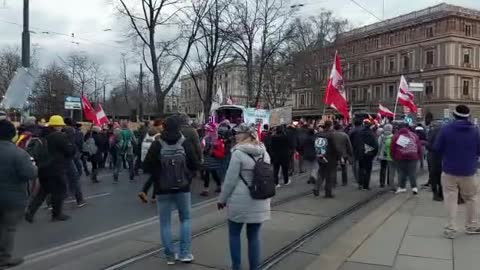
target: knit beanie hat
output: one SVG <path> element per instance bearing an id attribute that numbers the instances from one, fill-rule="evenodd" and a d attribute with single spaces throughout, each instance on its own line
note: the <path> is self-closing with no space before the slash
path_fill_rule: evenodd
<path id="1" fill-rule="evenodd" d="M 455 112 L 454 110 L 453 114 L 455 117 L 456 118 L 461 118 L 459 119 L 465 118 L 469 118 L 470 116 L 470 109 L 465 105 L 458 105 L 457 107 L 456 105 Z"/>

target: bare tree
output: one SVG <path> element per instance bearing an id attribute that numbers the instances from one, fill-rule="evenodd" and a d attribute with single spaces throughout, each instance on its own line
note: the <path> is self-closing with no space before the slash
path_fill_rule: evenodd
<path id="1" fill-rule="evenodd" d="M 18 49 L 6 47 L 0 51 L 0 99 L 4 96 L 6 92 L 11 81 L 15 75 L 16 70 L 21 66 L 21 58 Z"/>
<path id="2" fill-rule="evenodd" d="M 292 86 L 293 79 L 291 69 L 292 71 L 292 64 L 287 57 L 283 56 L 283 57 L 272 58 L 267 64 L 264 69 L 265 77 L 263 87 L 266 90 L 263 92 L 263 96 L 269 108 L 275 108 L 282 107 L 286 106 L 289 99 L 293 91 L 293 84 Z"/>
<path id="3" fill-rule="evenodd" d="M 72 87 L 75 94 L 88 95 L 93 87 L 90 89 L 91 85 L 94 81 L 92 74 L 92 70 L 95 64 L 84 54 L 72 53 L 65 59 L 60 58 L 64 65 L 68 70 L 70 77 L 72 81 Z"/>
<path id="4" fill-rule="evenodd" d="M 208 8 L 206 14 L 199 24 L 200 31 L 199 32 L 200 37 L 195 44 L 196 58 L 189 62 L 186 66 L 193 81 L 199 97 L 203 105 L 204 116 L 208 118 L 210 109 L 212 104 L 212 100 L 215 92 L 214 85 L 215 77 L 218 66 L 224 62 L 230 54 L 231 50 L 231 41 L 228 35 L 227 30 L 231 28 L 226 19 L 226 14 L 228 11 L 228 7 L 232 0 L 213 0 L 211 4 Z M 196 63 L 200 69 L 196 70 L 195 68 Z"/>
<path id="5" fill-rule="evenodd" d="M 120 3 L 119 9 L 120 13 L 128 17 L 135 34 L 138 38 L 143 46 L 143 59 L 147 68 L 153 75 L 155 93 L 156 93 L 157 110 L 159 114 L 163 114 L 165 97 L 174 86 L 187 60 L 187 58 L 194 43 L 199 29 L 199 25 L 205 11 L 208 1 L 196 0 L 192 0 L 188 7 L 179 7 L 181 1 L 177 0 L 118 0 Z M 158 32 L 162 26 L 168 25 L 183 19 L 183 29 L 180 29 L 178 36 L 167 42 L 158 42 Z M 174 70 L 171 77 L 165 85 L 161 85 L 161 76 L 160 65 L 166 56 L 174 56 L 178 64 Z M 181 47 L 179 42 L 186 39 L 183 53 L 177 53 L 172 50 Z"/>
<path id="6" fill-rule="evenodd" d="M 231 30 L 232 39 L 235 46 L 233 47 L 237 55 L 245 64 L 247 75 L 247 93 L 249 105 L 257 106 L 263 90 L 263 80 L 265 67 L 270 59 L 286 44 L 287 40 L 291 38 L 293 31 L 290 21 L 294 14 L 294 10 L 290 8 L 289 0 L 237 0 L 232 6 L 232 10 L 230 16 L 234 26 Z"/>

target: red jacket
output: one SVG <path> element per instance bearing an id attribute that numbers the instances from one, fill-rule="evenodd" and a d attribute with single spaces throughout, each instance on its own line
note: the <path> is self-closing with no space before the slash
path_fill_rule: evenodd
<path id="1" fill-rule="evenodd" d="M 392 155 L 394 160 L 419 160 L 422 155 L 422 148 L 421 143 L 418 137 L 415 133 L 411 131 L 407 128 L 401 128 L 397 134 L 393 137 L 391 146 L 392 148 Z"/>

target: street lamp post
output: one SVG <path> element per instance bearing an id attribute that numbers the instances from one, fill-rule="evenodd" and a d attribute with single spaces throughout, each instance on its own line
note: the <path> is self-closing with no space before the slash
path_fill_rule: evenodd
<path id="1" fill-rule="evenodd" d="M 26 68 L 30 67 L 30 41 L 29 20 L 29 0 L 24 0 L 23 13 L 23 23 L 22 44 L 22 66 Z"/>

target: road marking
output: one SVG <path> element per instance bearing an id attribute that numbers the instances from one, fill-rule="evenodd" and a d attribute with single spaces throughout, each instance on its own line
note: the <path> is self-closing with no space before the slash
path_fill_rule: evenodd
<path id="1" fill-rule="evenodd" d="M 144 220 L 129 224 L 104 232 L 98 234 L 74 241 L 55 247 L 38 252 L 30 254 L 25 257 L 25 261 L 24 265 L 32 264 L 58 255 L 68 252 L 90 245 L 95 244 L 108 239 L 113 238 L 132 231 L 138 230 L 147 226 L 155 224 L 159 222 L 157 216 L 155 216 Z M 217 202 L 217 198 L 213 198 L 208 200 L 197 203 L 192 206 L 192 210 L 197 210 L 213 205 Z M 179 215 L 176 211 L 174 215 Z"/>
<path id="2" fill-rule="evenodd" d="M 84 199 L 87 200 L 95 198 L 103 197 L 111 195 L 111 193 L 105 192 L 104 193 L 100 193 L 95 195 L 85 197 Z M 65 203 L 75 203 L 78 201 L 74 200 L 67 200 L 69 201 L 65 201 Z"/>

